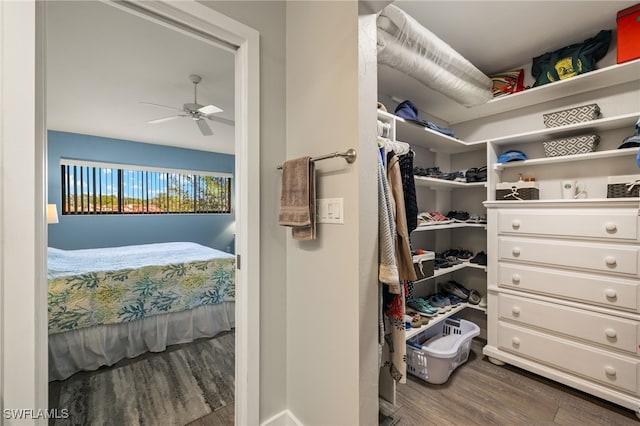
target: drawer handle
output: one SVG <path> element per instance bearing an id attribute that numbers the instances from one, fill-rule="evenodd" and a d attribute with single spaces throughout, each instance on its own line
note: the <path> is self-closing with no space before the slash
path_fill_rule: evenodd
<path id="1" fill-rule="evenodd" d="M 513 257 L 514 256 L 519 256 L 521 252 L 520 249 L 521 248 L 515 247 L 512 250 Z"/>
<path id="2" fill-rule="evenodd" d="M 521 224 L 521 223 L 518 219 L 512 221 L 512 228 L 515 229 L 519 229 Z"/>
<path id="3" fill-rule="evenodd" d="M 617 231 L 617 225 L 613 222 L 608 222 L 605 224 L 605 228 L 607 232 L 613 233 Z"/>
<path id="4" fill-rule="evenodd" d="M 512 277 L 512 282 L 515 284 L 519 284 L 521 280 L 521 278 L 519 274 L 513 274 Z"/>
<path id="5" fill-rule="evenodd" d="M 606 375 L 611 376 L 616 376 L 616 370 L 614 367 L 610 366 L 605 366 L 604 370 Z"/>
<path id="6" fill-rule="evenodd" d="M 514 337 L 513 336 L 512 341 L 513 346 L 518 347 L 520 344 L 520 339 L 518 337 Z"/>
<path id="7" fill-rule="evenodd" d="M 613 299 L 617 297 L 617 293 L 616 292 L 614 289 L 606 289 L 605 292 L 605 296 L 610 299 Z"/>
<path id="8" fill-rule="evenodd" d="M 606 330 L 605 328 L 605 333 L 608 338 L 615 338 L 617 335 L 616 330 L 611 328 L 607 328 Z"/>
<path id="9" fill-rule="evenodd" d="M 513 306 L 512 308 L 512 312 L 514 316 L 518 316 L 520 313 L 521 312 L 519 307 L 517 306 Z"/>
<path id="10" fill-rule="evenodd" d="M 618 263 L 617 262 L 615 258 L 616 257 L 610 256 L 606 256 L 605 259 L 605 263 L 609 266 L 614 266 Z"/>

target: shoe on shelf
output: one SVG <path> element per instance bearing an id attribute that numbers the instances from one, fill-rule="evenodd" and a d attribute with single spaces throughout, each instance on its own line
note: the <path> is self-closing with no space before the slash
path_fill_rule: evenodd
<path id="1" fill-rule="evenodd" d="M 416 316 L 416 314 L 418 319 L 421 323 L 421 325 L 425 325 L 429 323 L 429 318 L 421 315 L 420 314 L 419 312 L 415 310 L 410 308 L 406 308 L 406 311 L 407 315 L 412 315 L 415 321 Z"/>
<path id="2" fill-rule="evenodd" d="M 435 294 L 429 297 L 428 302 L 434 307 L 438 309 L 439 313 L 447 312 L 451 310 L 451 303 L 449 299 L 439 294 Z"/>
<path id="3" fill-rule="evenodd" d="M 479 251 L 470 261 L 470 263 L 472 263 L 485 266 L 487 265 L 487 256 L 485 252 L 483 251 Z"/>
<path id="4" fill-rule="evenodd" d="M 487 296 L 485 295 L 484 294 L 481 298 L 480 302 L 479 302 L 478 306 L 482 308 L 486 308 L 487 306 Z"/>
<path id="5" fill-rule="evenodd" d="M 474 289 L 473 289 L 469 291 L 468 303 L 475 305 L 479 305 L 481 303 L 482 297 L 478 291 Z"/>
<path id="6" fill-rule="evenodd" d="M 417 311 L 422 315 L 433 316 L 437 315 L 438 311 L 426 301 L 420 298 L 410 298 L 406 300 L 406 305 Z"/>
<path id="7" fill-rule="evenodd" d="M 442 288 L 445 292 L 453 295 L 457 297 L 463 301 L 463 302 L 467 302 L 469 297 L 469 290 L 454 281 L 451 280 L 446 283 L 442 284 Z"/>

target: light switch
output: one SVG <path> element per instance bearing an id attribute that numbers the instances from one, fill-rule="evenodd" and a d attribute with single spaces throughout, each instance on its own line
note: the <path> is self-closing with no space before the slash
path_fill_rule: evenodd
<path id="1" fill-rule="evenodd" d="M 325 223 L 344 224 L 343 198 L 329 198 L 327 199 L 317 199 L 317 223 Z"/>

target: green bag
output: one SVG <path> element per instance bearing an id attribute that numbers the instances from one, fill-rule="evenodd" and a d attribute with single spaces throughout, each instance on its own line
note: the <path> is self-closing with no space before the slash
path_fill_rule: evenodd
<path id="1" fill-rule="evenodd" d="M 565 79 L 594 70 L 596 68 L 595 64 L 606 55 L 612 39 L 612 30 L 601 30 L 597 35 L 582 42 L 567 46 L 553 52 L 548 52 L 540 56 L 533 58 L 531 74 L 535 79 L 534 87 L 546 84 L 551 82 Z"/>

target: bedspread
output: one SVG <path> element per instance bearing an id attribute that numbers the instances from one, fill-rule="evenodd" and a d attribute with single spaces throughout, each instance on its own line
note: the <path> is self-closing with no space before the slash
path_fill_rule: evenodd
<path id="1" fill-rule="evenodd" d="M 158 314 L 188 310 L 201 306 L 233 301 L 235 297 L 235 256 L 193 243 L 164 243 L 101 249 L 69 250 L 49 249 L 48 313 L 49 317 L 49 334 L 57 333 L 102 324 L 112 324 L 132 321 Z"/>

